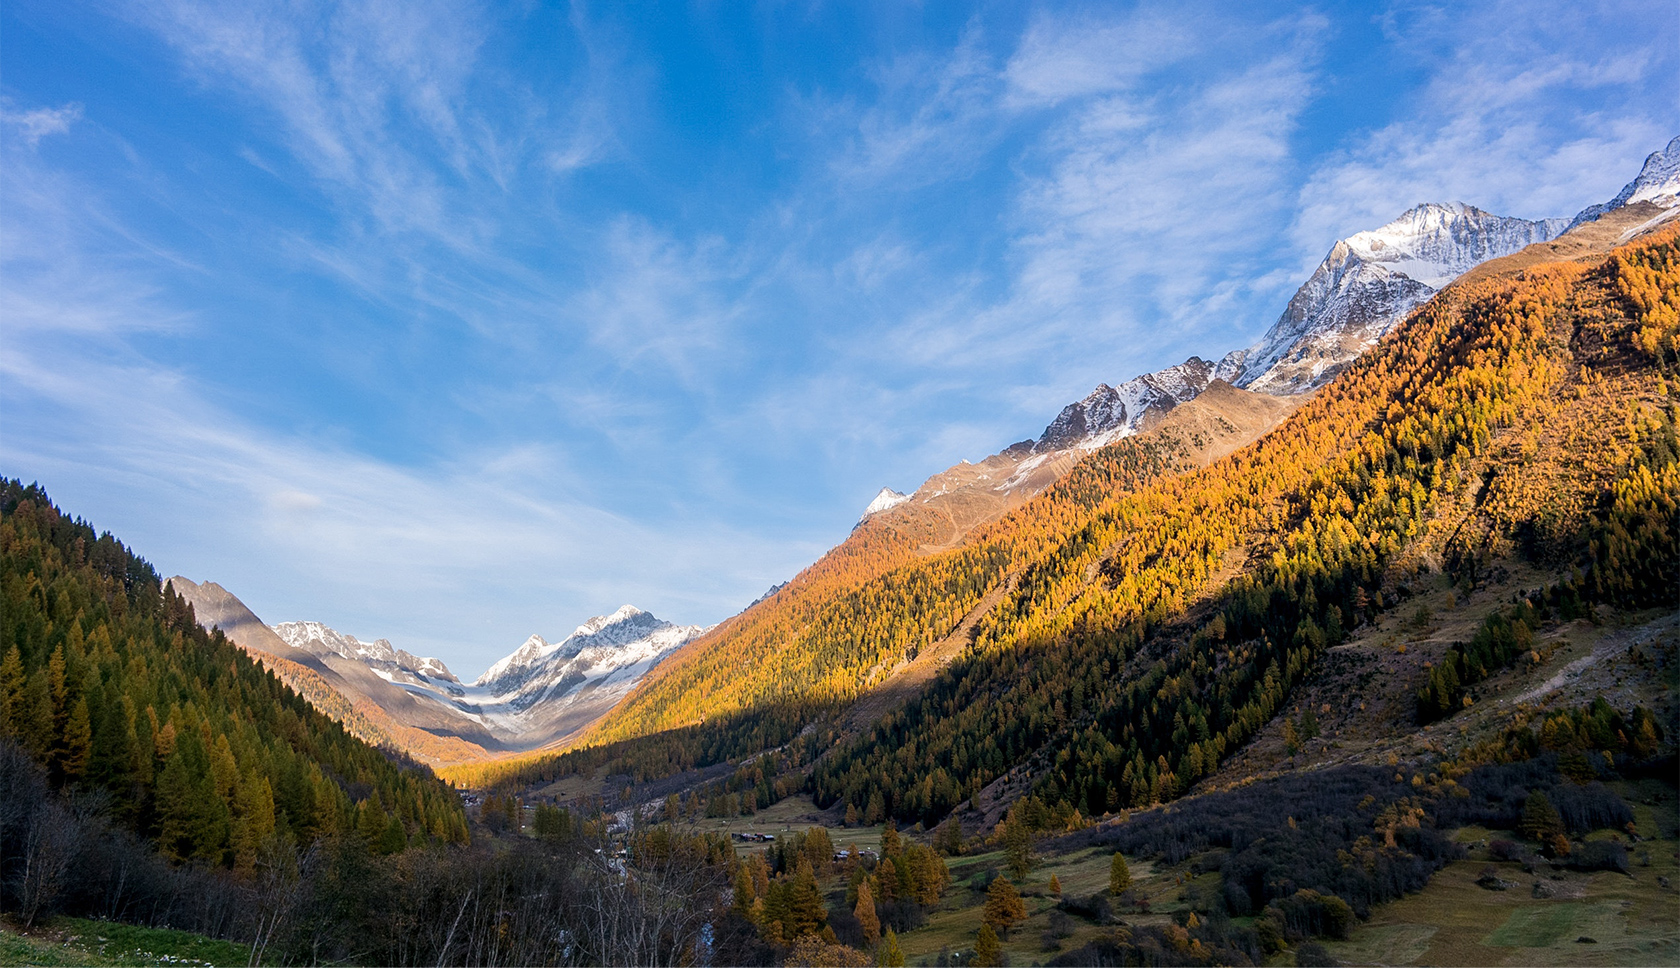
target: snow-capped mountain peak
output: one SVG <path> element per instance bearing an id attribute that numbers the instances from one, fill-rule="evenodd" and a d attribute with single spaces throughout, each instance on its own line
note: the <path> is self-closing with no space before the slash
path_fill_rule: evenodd
<path id="1" fill-rule="evenodd" d="M 888 487 L 883 487 L 870 502 L 861 516 L 860 521 L 880 512 L 888 510 L 909 500 L 909 495 L 898 492 Z"/>
<path id="2" fill-rule="evenodd" d="M 1474 266 L 1556 237 L 1571 224 L 1564 218 L 1533 220 L 1497 216 L 1461 202 L 1419 204 L 1385 225 L 1336 242 L 1308 280 L 1297 291 L 1279 319 L 1256 344 L 1225 356 L 1216 373 L 1239 387 L 1274 395 L 1307 392 L 1325 383 L 1431 295 Z"/>
<path id="3" fill-rule="evenodd" d="M 550 643 L 539 634 L 532 634 L 514 651 L 491 665 L 473 684 L 479 685 L 499 679 L 513 670 L 522 670 L 527 669 L 541 662 L 554 652 L 557 646 Z"/>
<path id="4" fill-rule="evenodd" d="M 637 629 L 664 624 L 649 613 L 626 603 L 609 615 L 592 617 L 573 631 L 572 637 L 597 635 L 610 628 Z"/>
<path id="5" fill-rule="evenodd" d="M 1380 265 L 1437 290 L 1477 264 L 1519 250 L 1532 243 L 1551 239 L 1568 227 L 1569 219 L 1557 218 L 1534 221 L 1497 216 L 1461 202 L 1419 204 L 1380 228 L 1352 235 L 1338 244 L 1364 263 Z"/>
<path id="6" fill-rule="evenodd" d="M 514 652 L 494 664 L 472 684 L 498 694 L 522 692 L 530 681 L 547 677 L 546 671 L 557 664 L 563 664 L 590 649 L 597 655 L 618 650 L 637 651 L 634 646 L 648 641 L 662 631 L 679 627 L 627 603 L 610 614 L 594 616 L 578 626 L 569 636 L 557 643 L 550 643 L 539 635 L 533 635 Z"/>

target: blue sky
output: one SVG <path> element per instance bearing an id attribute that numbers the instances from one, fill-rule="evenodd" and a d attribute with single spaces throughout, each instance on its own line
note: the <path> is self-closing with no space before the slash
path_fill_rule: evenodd
<path id="1" fill-rule="evenodd" d="M 1252 342 L 1335 239 L 1381 224 L 1420 200 L 1462 200 L 1505 215 L 1562 216 L 1613 195 L 1680 128 L 1674 4 L 1507 3 L 1271 5 L 701 4 L 652 6 L 349 0 L 341 4 L 8 0 L 0 15 L 0 473 L 42 482 L 65 508 L 119 534 L 166 573 L 222 582 L 270 622 L 308 618 L 444 659 L 470 676 L 535 631 L 553 638 L 627 601 L 679 622 L 715 623 L 839 542 L 879 486 L 908 490 L 932 473 L 1031 436 L 1092 386 Z"/>

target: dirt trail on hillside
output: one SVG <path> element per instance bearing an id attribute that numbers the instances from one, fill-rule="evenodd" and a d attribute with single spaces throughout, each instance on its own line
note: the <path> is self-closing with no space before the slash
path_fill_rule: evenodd
<path id="1" fill-rule="evenodd" d="M 1500 700 L 1501 704 L 1518 705 L 1532 701 L 1557 690 L 1579 677 L 1607 657 L 1624 652 L 1633 647 L 1647 644 L 1666 634 L 1673 634 L 1680 625 L 1680 616 L 1670 616 L 1664 619 L 1634 628 L 1615 632 L 1608 636 L 1588 655 L 1573 661 L 1543 683 L 1514 697 Z"/>

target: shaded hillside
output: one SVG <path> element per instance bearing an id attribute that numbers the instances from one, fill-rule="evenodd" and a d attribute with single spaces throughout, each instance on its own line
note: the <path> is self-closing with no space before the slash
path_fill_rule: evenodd
<path id="1" fill-rule="evenodd" d="M 979 625 L 975 650 L 922 697 L 816 767 L 818 802 L 842 799 L 864 810 L 879 797 L 899 817 L 934 820 L 1014 769 L 1029 773 L 1044 800 L 1088 813 L 1169 799 L 1215 767 L 1269 721 L 1326 648 L 1408 594 L 1407 582 L 1438 568 L 1470 587 L 1500 555 L 1524 554 L 1553 565 L 1574 597 L 1632 605 L 1674 601 L 1680 482 L 1674 434 L 1675 312 L 1680 280 L 1674 229 L 1592 264 L 1556 263 L 1449 288 L 1271 435 L 1209 468 L 1114 497 L 1030 568 Z M 1223 589 L 1212 581 L 1231 553 L 1247 554 L 1249 565 Z"/>
<path id="2" fill-rule="evenodd" d="M 925 519 L 884 521 L 866 520 L 854 536 L 782 591 L 674 657 L 592 731 L 591 740 L 606 741 L 655 731 L 773 702 L 846 703 L 889 677 L 894 667 L 943 637 L 1010 572 L 1054 544 L 1071 523 L 1081 522 L 1105 494 L 1129 489 L 1181 466 L 1184 444 L 1167 436 L 1128 438 L 1092 455 L 1033 502 L 974 534 L 956 550 L 928 556 L 914 554 L 923 536 L 936 528 Z"/>
<path id="3" fill-rule="evenodd" d="M 0 695 L 0 740 L 14 741 L 47 770 L 53 786 L 108 793 L 115 818 L 171 857 L 248 870 L 268 841 L 306 844 L 322 836 L 352 829 L 372 815 L 401 840 L 465 841 L 466 825 L 456 794 L 421 769 L 407 768 L 349 734 L 220 635 L 200 628 L 189 605 L 162 585 L 150 566 L 112 538 L 61 514 L 39 488 L 5 480 L 0 486 Z"/>

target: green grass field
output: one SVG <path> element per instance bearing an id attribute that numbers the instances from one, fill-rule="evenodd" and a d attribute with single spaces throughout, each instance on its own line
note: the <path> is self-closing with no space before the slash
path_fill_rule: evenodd
<path id="1" fill-rule="evenodd" d="M 252 958 L 249 946 L 209 938 L 187 932 L 73 918 L 56 918 L 26 936 L 7 924 L 0 924 L 0 966 L 170 966 L 247 966 Z"/>
<path id="2" fill-rule="evenodd" d="M 1680 965 L 1680 892 L 1658 885 L 1659 875 L 1676 883 L 1676 840 L 1637 844 L 1634 853 L 1649 849 L 1651 866 L 1632 866 L 1629 876 L 1614 872 L 1554 872 L 1544 865 L 1527 875 L 1517 863 L 1493 863 L 1481 850 L 1440 870 L 1423 891 L 1375 909 L 1369 921 L 1357 925 L 1347 941 L 1324 943 L 1336 958 L 1348 965 Z M 1488 891 L 1475 883 L 1481 870 L 1491 864 L 1502 879 L 1518 885 L 1506 891 Z M 1539 880 L 1565 896 L 1535 899 L 1533 885 Z"/>

